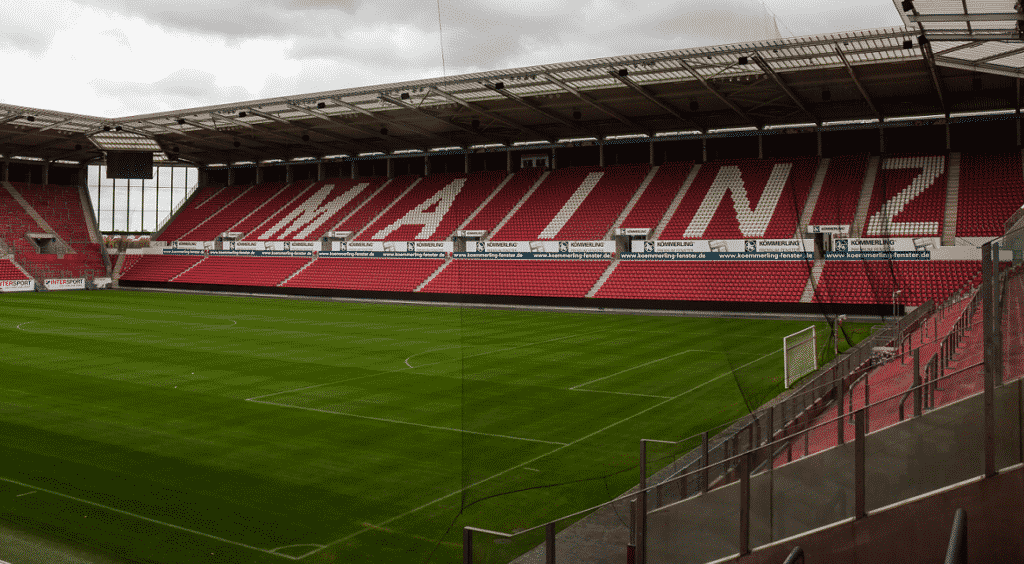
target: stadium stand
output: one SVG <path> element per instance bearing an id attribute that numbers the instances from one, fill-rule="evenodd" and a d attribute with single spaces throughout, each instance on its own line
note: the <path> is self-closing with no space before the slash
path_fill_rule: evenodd
<path id="1" fill-rule="evenodd" d="M 358 234 L 373 221 L 381 213 L 396 201 L 414 183 L 421 179 L 413 175 L 397 176 L 389 180 L 379 178 L 375 181 L 383 183 L 378 185 L 377 191 L 360 207 L 338 225 L 335 229 L 343 231 L 352 231 Z"/>
<path id="2" fill-rule="evenodd" d="M 553 171 L 523 205 L 491 239 L 513 241 L 564 239 L 587 240 L 602 238 L 636 191 L 650 168 L 646 165 L 624 165 L 613 167 L 575 167 Z"/>
<path id="3" fill-rule="evenodd" d="M 595 294 L 600 298 L 690 300 L 750 302 L 798 302 L 808 279 L 808 264 L 798 261 L 620 261 L 608 279 Z"/>
<path id="4" fill-rule="evenodd" d="M 814 298 L 819 303 L 866 303 L 883 304 L 892 303 L 894 290 L 903 290 L 898 301 L 902 304 L 916 306 L 930 299 L 940 302 L 968 284 L 976 284 L 980 279 L 981 261 L 827 261 Z"/>
<path id="5" fill-rule="evenodd" d="M 210 256 L 175 278 L 174 282 L 185 283 L 247 286 L 276 286 L 312 259 L 302 257 L 244 257 L 224 256 L 216 257 Z"/>
<path id="6" fill-rule="evenodd" d="M 121 275 L 121 280 L 157 282 L 167 282 L 201 261 L 205 257 L 192 255 L 181 256 L 151 255 L 141 255 L 143 256 Z"/>
<path id="7" fill-rule="evenodd" d="M 545 170 L 537 168 L 528 168 L 516 172 L 511 179 L 469 222 L 463 229 L 489 231 L 493 230 L 525 195 L 541 176 Z"/>
<path id="8" fill-rule="evenodd" d="M 661 239 L 732 239 L 755 238 L 790 238 L 794 233 L 814 176 L 817 160 L 813 158 L 797 159 L 754 159 L 723 161 L 703 165 L 683 199 L 681 204 L 661 234 Z"/>
<path id="9" fill-rule="evenodd" d="M 1024 184 L 1020 151 L 999 154 L 977 154 L 965 153 L 961 155 L 960 170 L 959 198 L 956 235 L 963 237 L 993 237 L 1002 235 L 1005 221 L 1024 204 Z"/>
<path id="10" fill-rule="evenodd" d="M 20 269 L 9 259 L 0 260 L 0 280 L 24 280 L 28 279 Z"/>
<path id="11" fill-rule="evenodd" d="M 621 224 L 620 228 L 648 228 L 653 230 L 659 223 L 667 211 L 671 203 L 682 187 L 693 166 L 692 162 L 681 162 L 679 163 L 667 163 L 660 166 L 656 174 L 636 204 Z"/>
<path id="12" fill-rule="evenodd" d="M 377 291 L 411 292 L 444 263 L 443 259 L 390 259 L 368 258 L 335 258 L 321 257 L 284 283 L 282 287 Z"/>
<path id="13" fill-rule="evenodd" d="M 229 187 L 208 187 L 200 188 L 169 223 L 157 239 L 162 241 L 193 240 L 184 238 L 188 233 L 204 222 L 250 187 L 244 186 L 231 186 Z"/>
<path id="14" fill-rule="evenodd" d="M 868 154 L 859 155 L 841 155 L 831 159 L 810 224 L 815 225 L 852 225 L 868 161 Z"/>
<path id="15" fill-rule="evenodd" d="M 507 174 L 504 170 L 469 174 L 437 174 L 426 177 L 361 234 L 360 240 L 383 240 L 398 241 L 427 240 L 443 240 L 450 236 L 457 228 L 497 187 Z"/>
<path id="16" fill-rule="evenodd" d="M 189 240 L 204 241 L 213 240 L 225 231 L 236 231 L 231 228 L 267 200 L 273 197 L 283 186 L 279 183 L 269 183 L 254 186 L 246 191 L 229 205 L 221 209 L 211 216 L 204 222 L 186 234 Z"/>
<path id="17" fill-rule="evenodd" d="M 124 273 L 128 271 L 137 263 L 141 260 L 144 255 L 138 254 L 126 254 L 123 261 L 120 270 L 117 274 L 118 279 L 125 274 Z"/>
<path id="18" fill-rule="evenodd" d="M 232 227 L 231 231 L 244 233 L 243 240 L 256 240 L 258 234 L 263 232 L 260 227 L 269 223 L 272 218 L 281 215 L 286 209 L 289 211 L 298 205 L 297 198 L 313 185 L 310 181 L 289 183 L 279 190 L 274 196 L 270 198 L 260 207 L 253 209 L 248 216 L 242 219 Z"/>
<path id="19" fill-rule="evenodd" d="M 863 234 L 867 237 L 895 236 L 900 237 L 923 236 L 937 236 L 941 234 L 946 194 L 946 158 L 942 156 L 903 156 L 884 159 L 875 181 Z"/>
<path id="20" fill-rule="evenodd" d="M 316 240 L 367 200 L 379 185 L 381 179 L 371 180 L 339 180 L 316 182 L 301 197 L 296 199 L 297 205 L 288 213 L 280 213 L 257 229 L 256 240 Z"/>
<path id="21" fill-rule="evenodd" d="M 510 260 L 458 259 L 452 261 L 423 288 L 423 292 L 433 293 L 560 297 L 584 297 L 609 265 L 611 261 Z"/>

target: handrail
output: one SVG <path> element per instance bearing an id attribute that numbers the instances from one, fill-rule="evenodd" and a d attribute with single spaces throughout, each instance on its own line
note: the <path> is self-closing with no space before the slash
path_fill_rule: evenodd
<path id="1" fill-rule="evenodd" d="M 967 517 L 964 508 L 958 508 L 955 512 L 945 559 L 945 564 L 968 564 L 967 541 Z"/>
<path id="2" fill-rule="evenodd" d="M 799 545 L 792 550 L 783 563 L 784 564 L 804 564 L 804 553 L 803 549 Z"/>

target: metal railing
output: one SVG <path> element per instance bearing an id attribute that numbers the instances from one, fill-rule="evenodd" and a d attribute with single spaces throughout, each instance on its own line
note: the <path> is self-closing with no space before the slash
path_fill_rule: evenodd
<path id="1" fill-rule="evenodd" d="M 945 559 L 945 564 L 968 564 L 967 545 L 967 517 L 964 509 L 958 508 L 955 512 Z"/>

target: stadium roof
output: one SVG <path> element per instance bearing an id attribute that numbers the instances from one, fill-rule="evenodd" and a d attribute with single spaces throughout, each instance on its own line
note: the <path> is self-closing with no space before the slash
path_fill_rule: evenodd
<path id="1" fill-rule="evenodd" d="M 907 27 L 742 43 L 560 63 L 251 101 L 111 119 L 0 104 L 0 154 L 84 162 L 107 150 L 158 150 L 184 161 L 203 164 L 364 155 L 445 148 L 468 149 L 533 142 L 710 133 L 729 130 L 878 122 L 915 117 L 1019 110 L 1021 97 L 1019 81 L 1024 75 L 1024 47 L 1019 38 L 1020 14 L 1006 2 L 978 2 L 971 0 L 895 0 Z"/>

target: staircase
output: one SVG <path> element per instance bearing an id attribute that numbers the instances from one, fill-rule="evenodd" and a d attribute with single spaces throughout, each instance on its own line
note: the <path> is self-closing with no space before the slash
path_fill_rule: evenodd
<path id="1" fill-rule="evenodd" d="M 593 287 L 587 292 L 586 297 L 595 297 L 596 294 L 612 274 L 619 263 L 621 259 L 614 259 L 612 262 L 601 276 L 595 283 Z"/>
<path id="2" fill-rule="evenodd" d="M 961 153 L 952 151 L 949 155 L 947 181 L 947 190 L 945 208 L 945 216 L 940 243 L 944 246 L 954 245 L 957 228 L 958 200 L 959 186 L 960 162 Z"/>
<path id="3" fill-rule="evenodd" d="M 800 303 L 809 303 L 813 302 L 814 295 L 822 274 L 826 262 L 822 259 L 817 259 L 814 264 L 802 295 L 801 294 Z"/>
<path id="4" fill-rule="evenodd" d="M 665 214 L 653 232 L 648 236 L 648 240 L 654 240 L 658 239 L 676 212 L 692 183 L 696 177 L 702 165 L 700 164 L 695 164 L 688 175 L 677 194 L 668 208 Z"/>
<path id="5" fill-rule="evenodd" d="M 454 260 L 454 257 L 447 257 L 444 263 L 420 284 L 414 289 L 414 292 L 420 292 Z"/>
<path id="6" fill-rule="evenodd" d="M 615 231 L 629 215 L 638 202 L 657 173 L 661 166 L 653 166 L 646 177 L 642 182 L 634 195 L 614 222 L 606 234 L 605 239 L 607 240 L 612 238 Z"/>
<path id="7" fill-rule="evenodd" d="M 850 236 L 856 238 L 862 237 L 864 225 L 865 225 L 869 208 L 875 180 L 881 165 L 881 158 L 877 156 L 872 156 L 869 160 L 860 195 L 857 209 L 851 231 Z"/>
<path id="8" fill-rule="evenodd" d="M 176 275 L 172 278 L 167 281 L 172 282 L 178 278 L 191 270 L 195 268 L 207 260 L 208 257 L 204 257 L 203 259 L 195 263 L 195 264 Z"/>
<path id="9" fill-rule="evenodd" d="M 486 241 L 492 240 L 494 235 L 500 231 L 504 226 L 518 211 L 546 179 L 549 175 L 550 171 L 546 170 L 542 174 L 520 200 L 483 240 Z"/>
<path id="10" fill-rule="evenodd" d="M 284 280 L 277 284 L 278 287 L 282 287 L 293 278 L 299 274 L 314 263 L 317 259 L 317 257 L 312 257 L 309 261 L 286 278 Z"/>
<path id="11" fill-rule="evenodd" d="M 508 183 L 514 176 L 514 174 L 510 173 L 502 181 L 484 200 L 459 226 L 456 231 L 463 230 L 497 195 Z"/>
<path id="12" fill-rule="evenodd" d="M 830 162 L 830 158 L 824 158 L 819 160 L 818 170 L 817 171 L 809 192 L 802 215 L 798 224 L 797 231 L 794 235 L 795 238 L 803 238 L 807 231 L 807 227 L 811 222 L 815 208 L 821 192 L 824 180 L 826 176 Z"/>

